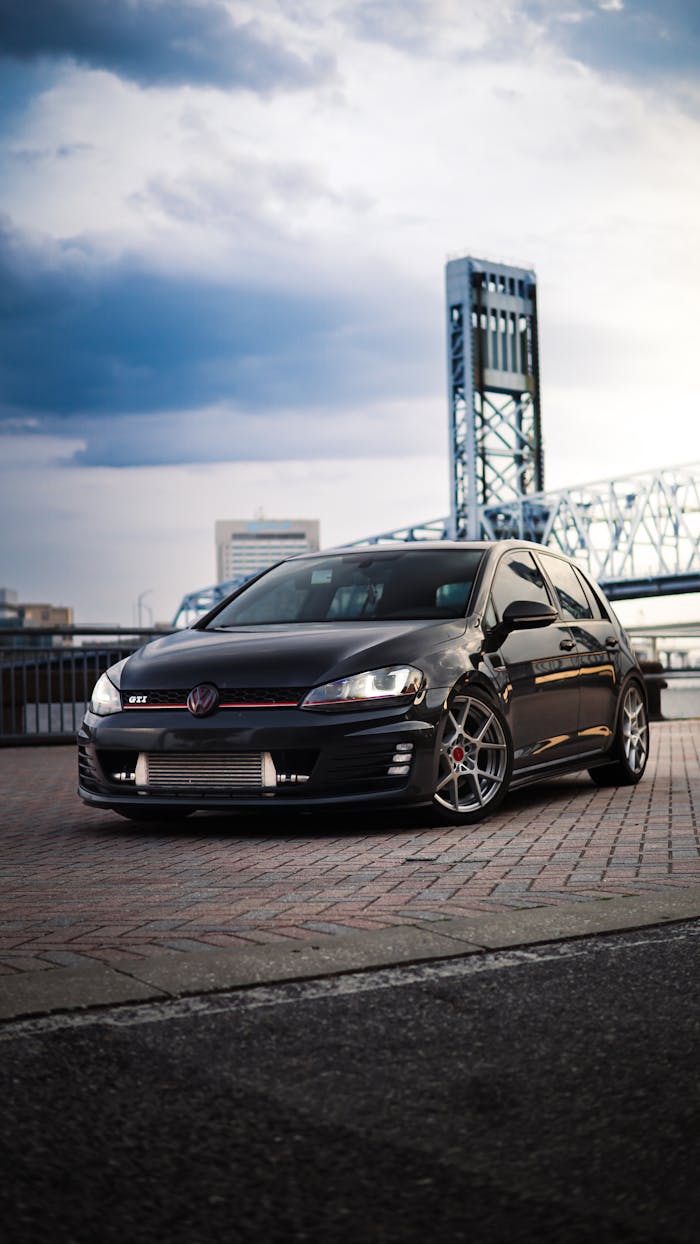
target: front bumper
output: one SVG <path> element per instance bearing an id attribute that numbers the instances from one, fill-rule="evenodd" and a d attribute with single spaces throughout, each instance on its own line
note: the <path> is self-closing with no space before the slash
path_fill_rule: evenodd
<path id="1" fill-rule="evenodd" d="M 436 729 L 444 699 L 443 691 L 432 691 L 417 707 L 357 712 L 319 713 L 293 708 L 276 708 L 220 710 L 212 716 L 200 720 L 181 710 L 166 709 L 135 714 L 132 710 L 102 718 L 87 712 L 79 733 L 79 796 L 89 805 L 108 808 L 166 806 L 194 809 L 223 809 L 315 806 L 373 802 L 406 804 L 429 801 L 434 790 Z M 257 753 L 267 756 L 265 784 L 259 789 L 199 787 L 197 777 L 178 781 L 177 789 L 168 789 L 167 779 L 156 787 L 137 785 L 136 776 L 143 781 L 143 757 L 165 758 L 177 768 L 177 756 L 191 764 L 191 758 L 242 757 Z M 399 752 L 408 763 L 408 772 L 394 773 Z"/>

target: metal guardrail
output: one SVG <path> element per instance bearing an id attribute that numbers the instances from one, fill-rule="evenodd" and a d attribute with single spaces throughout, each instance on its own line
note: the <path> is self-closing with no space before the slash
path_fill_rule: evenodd
<path id="1" fill-rule="evenodd" d="M 146 641 L 169 632 L 139 628 L 127 630 L 96 626 L 90 627 L 34 628 L 0 628 L 0 745 L 44 744 L 73 742 L 95 682 L 113 664 L 132 653 Z"/>

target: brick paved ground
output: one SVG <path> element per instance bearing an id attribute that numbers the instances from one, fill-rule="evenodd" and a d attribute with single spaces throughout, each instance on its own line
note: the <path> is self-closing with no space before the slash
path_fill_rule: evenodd
<path id="1" fill-rule="evenodd" d="M 498 815 L 474 828 L 427 828 L 425 813 L 327 813 L 230 818 L 197 814 L 178 829 L 138 827 L 112 814 L 86 809 L 75 796 L 75 753 L 68 747 L 0 750 L 0 974 L 148 957 L 170 949 L 183 952 L 314 937 L 317 932 L 342 933 L 493 911 L 644 892 L 700 883 L 700 720 L 656 724 L 653 728 L 652 758 L 643 782 L 636 788 L 598 790 L 585 775 L 553 781 L 512 796 Z"/>

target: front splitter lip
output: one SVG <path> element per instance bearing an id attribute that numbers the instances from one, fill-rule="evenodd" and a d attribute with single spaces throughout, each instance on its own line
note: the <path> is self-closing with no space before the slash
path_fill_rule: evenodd
<path id="1" fill-rule="evenodd" d="M 275 791 L 255 796 L 193 797 L 184 795 L 170 796 L 161 796 L 154 792 L 147 795 L 116 796 L 109 793 L 97 793 L 78 786 L 78 795 L 85 804 L 107 810 L 123 808 L 148 810 L 153 807 L 217 812 L 226 811 L 233 813 L 242 809 L 264 813 L 280 809 L 304 811 L 314 808 L 363 805 L 404 807 L 410 805 L 430 804 L 431 794 L 415 788 L 405 788 L 394 791 L 307 795 L 286 796 Z"/>

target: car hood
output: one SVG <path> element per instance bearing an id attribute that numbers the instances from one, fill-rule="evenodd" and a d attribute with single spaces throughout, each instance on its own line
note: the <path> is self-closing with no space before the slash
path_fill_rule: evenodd
<path id="1" fill-rule="evenodd" d="M 444 622 L 340 623 L 309 623 L 280 626 L 252 626 L 224 632 L 191 629 L 154 640 L 131 656 L 121 671 L 120 688 L 135 691 L 189 688 L 206 681 L 221 687 L 309 687 L 365 670 L 395 663 L 413 664 L 421 668 L 421 657 L 464 633 L 464 620 Z"/>

